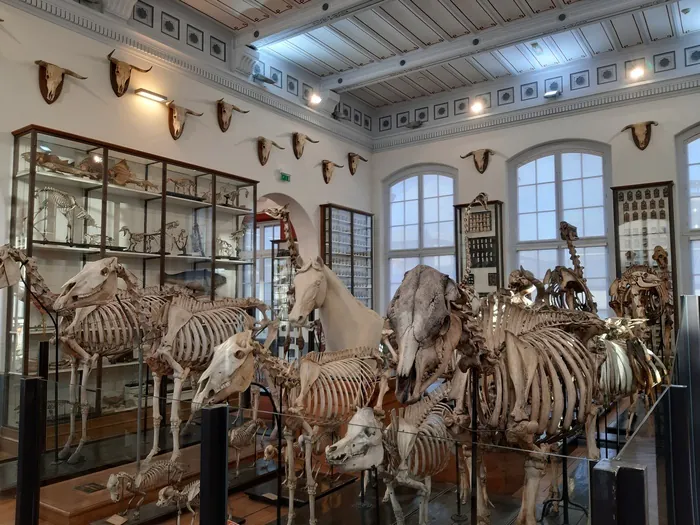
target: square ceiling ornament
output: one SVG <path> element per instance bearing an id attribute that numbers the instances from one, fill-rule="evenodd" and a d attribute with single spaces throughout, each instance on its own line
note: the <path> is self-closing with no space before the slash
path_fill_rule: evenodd
<path id="1" fill-rule="evenodd" d="M 390 116 L 384 116 L 379 118 L 379 131 L 382 132 L 387 131 L 392 129 L 392 117 Z"/>
<path id="2" fill-rule="evenodd" d="M 151 5 L 141 1 L 137 1 L 134 6 L 133 15 L 134 20 L 152 28 L 154 27 L 154 9 Z"/>
<path id="3" fill-rule="evenodd" d="M 700 45 L 689 47 L 690 48 L 685 48 L 685 66 L 688 67 L 698 65 L 700 65 Z"/>
<path id="4" fill-rule="evenodd" d="M 164 11 L 161 14 L 161 32 L 166 35 L 179 41 L 180 31 L 180 20 Z"/>
<path id="5" fill-rule="evenodd" d="M 584 89 L 590 87 L 590 76 L 588 70 L 585 70 L 570 74 L 570 89 L 575 90 Z"/>
<path id="6" fill-rule="evenodd" d="M 409 113 L 410 112 L 406 111 L 405 112 L 401 112 L 396 115 L 396 126 L 397 128 L 401 127 L 405 127 L 408 124 L 409 120 Z"/>
<path id="7" fill-rule="evenodd" d="M 201 51 L 204 51 L 204 35 L 202 31 L 194 27 L 187 23 L 187 34 L 186 39 L 188 45 Z"/>
<path id="8" fill-rule="evenodd" d="M 456 115 L 463 114 L 467 113 L 469 106 L 469 97 L 457 99 L 454 102 L 454 107 L 453 114 Z"/>
<path id="9" fill-rule="evenodd" d="M 222 41 L 210 35 L 210 54 L 211 56 L 220 60 L 226 63 L 226 44 Z"/>
<path id="10" fill-rule="evenodd" d="M 427 122 L 429 118 L 428 115 L 428 110 L 427 106 L 422 108 L 416 109 L 414 112 L 414 120 L 417 122 Z"/>
<path id="11" fill-rule="evenodd" d="M 520 86 L 521 96 L 521 101 L 525 101 L 534 99 L 538 98 L 538 82 L 532 82 L 530 83 L 524 84 Z"/>
<path id="12" fill-rule="evenodd" d="M 445 118 L 449 116 L 449 104 L 446 102 L 442 103 L 433 105 L 434 120 L 437 120 Z"/>
<path id="13" fill-rule="evenodd" d="M 659 73 L 667 71 L 675 70 L 676 68 L 675 51 L 670 51 L 670 52 L 654 55 L 654 72 Z"/>
<path id="14" fill-rule="evenodd" d="M 611 64 L 610 65 L 598 67 L 597 70 L 597 81 L 598 85 L 600 85 L 615 82 L 617 81 L 617 64 Z"/>
<path id="15" fill-rule="evenodd" d="M 514 87 L 498 90 L 498 106 L 508 105 L 514 103 Z"/>

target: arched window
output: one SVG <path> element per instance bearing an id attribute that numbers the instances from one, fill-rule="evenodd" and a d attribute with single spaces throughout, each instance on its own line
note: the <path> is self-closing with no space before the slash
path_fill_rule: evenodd
<path id="1" fill-rule="evenodd" d="M 700 294 L 700 124 L 679 136 L 680 153 L 679 164 L 683 172 L 680 181 L 681 189 L 686 186 L 687 192 L 680 191 L 680 195 L 684 194 L 688 196 L 685 202 L 681 202 L 681 210 L 686 210 L 685 217 L 681 217 L 684 232 L 686 232 L 690 241 L 691 263 L 691 285 L 695 295 Z M 684 249 L 685 245 L 680 247 Z"/>
<path id="2" fill-rule="evenodd" d="M 431 266 L 455 278 L 454 215 L 455 173 L 450 173 L 443 167 L 432 169 L 427 166 L 397 175 L 387 182 L 388 237 L 388 267 L 389 300 L 394 294 L 406 272 L 421 263 Z"/>
<path id="3" fill-rule="evenodd" d="M 607 316 L 608 302 L 609 268 L 614 268 L 609 262 L 608 248 L 609 244 L 608 229 L 609 205 L 605 196 L 610 185 L 609 160 L 609 148 L 595 143 L 581 142 L 568 142 L 542 146 L 521 154 L 509 161 L 511 201 L 515 203 L 515 216 L 511 216 L 515 237 L 513 244 L 512 262 L 516 267 L 521 265 L 542 280 L 547 270 L 558 265 L 572 267 L 566 243 L 560 238 L 559 223 L 564 220 L 576 227 L 579 239 L 575 244 L 589 287 L 593 293 L 601 316 Z"/>

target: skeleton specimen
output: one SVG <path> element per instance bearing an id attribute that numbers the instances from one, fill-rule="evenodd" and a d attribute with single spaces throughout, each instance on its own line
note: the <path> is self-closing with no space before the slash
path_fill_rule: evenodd
<path id="1" fill-rule="evenodd" d="M 483 174 L 488 168 L 490 157 L 495 154 L 495 151 L 488 149 L 478 149 L 470 152 L 463 156 L 460 156 L 460 158 L 465 159 L 471 156 L 473 157 L 474 165 L 479 174 Z"/>
<path id="2" fill-rule="evenodd" d="M 84 239 L 85 243 L 89 245 L 100 245 L 101 241 L 101 233 L 94 234 L 84 233 Z M 105 236 L 105 242 L 107 247 L 111 247 L 114 243 L 114 239 L 110 236 Z"/>
<path id="3" fill-rule="evenodd" d="M 200 504 L 200 479 L 187 484 L 183 489 L 178 489 L 172 486 L 168 486 L 161 489 L 156 505 L 160 507 L 168 506 L 173 504 L 177 505 L 178 512 L 177 519 L 177 525 L 180 525 L 180 519 L 183 505 L 191 512 L 192 516 L 191 525 L 194 525 L 197 513 L 195 509 L 198 509 Z"/>
<path id="4" fill-rule="evenodd" d="M 125 160 L 121 160 L 108 170 L 108 177 L 110 183 L 120 186 L 125 186 L 128 184 L 132 184 L 141 187 L 145 191 L 149 191 L 152 189 L 157 192 L 159 188 L 157 185 L 147 180 L 137 178 L 130 168 Z"/>
<path id="5" fill-rule="evenodd" d="M 648 121 L 629 125 L 621 129 L 621 133 L 629 129 L 630 129 L 633 141 L 636 147 L 642 151 L 647 148 L 651 140 L 652 130 L 652 126 L 658 126 L 658 122 L 654 121 Z"/>
<path id="6" fill-rule="evenodd" d="M 140 514 L 140 508 L 149 491 L 161 486 L 173 483 L 179 484 L 185 471 L 184 466 L 179 463 L 168 461 L 155 461 L 142 464 L 142 468 L 135 476 L 123 471 L 109 476 L 106 486 L 114 503 L 120 502 L 125 497 L 125 493 L 132 494 L 127 507 L 120 515 L 124 516 L 128 515 L 129 510 L 134 499 L 139 496 L 132 519 L 138 519 Z"/>
<path id="7" fill-rule="evenodd" d="M 147 69 L 143 69 L 132 65 L 126 62 L 118 60 L 112 56 L 116 50 L 112 50 L 107 57 L 110 62 L 110 80 L 112 88 L 116 96 L 120 97 L 124 95 L 128 89 L 132 72 L 132 70 L 144 73 L 151 72 L 152 66 Z"/>
<path id="8" fill-rule="evenodd" d="M 145 233 L 135 233 L 131 232 L 129 228 L 125 225 L 120 228 L 119 232 L 123 234 L 126 238 L 127 236 L 129 245 L 126 250 L 127 251 L 135 252 L 137 244 L 144 243 L 144 252 L 146 249 L 146 238 L 150 235 Z M 148 244 L 150 245 L 150 241 Z"/>
<path id="9" fill-rule="evenodd" d="M 292 136 L 292 141 L 293 151 L 296 158 L 300 159 L 302 156 L 307 142 L 314 143 L 318 143 L 319 141 L 314 140 L 302 133 L 295 132 Z"/>
<path id="10" fill-rule="evenodd" d="M 269 160 L 271 149 L 273 145 L 279 149 L 284 150 L 285 148 L 279 145 L 275 142 L 271 140 L 261 136 L 257 137 L 257 144 L 258 156 L 261 166 L 265 166 Z"/>
<path id="11" fill-rule="evenodd" d="M 329 160 L 322 160 L 322 173 L 323 179 L 326 184 L 330 183 L 334 173 L 334 169 L 337 167 L 341 168 L 344 166 L 335 163 Z"/>
<path id="12" fill-rule="evenodd" d="M 184 195 L 190 197 L 196 197 L 196 184 L 194 180 L 185 177 L 181 178 L 175 179 L 169 177 L 166 181 L 173 184 L 175 189 L 175 193 L 180 195 Z"/>
<path id="13" fill-rule="evenodd" d="M 40 214 L 46 210 L 50 202 L 54 204 L 58 210 L 65 218 L 67 222 L 67 230 L 65 242 L 69 244 L 73 244 L 73 229 L 76 220 L 84 221 L 85 228 L 90 227 L 98 227 L 95 221 L 87 212 L 84 208 L 77 203 L 76 198 L 72 195 L 63 191 L 50 187 L 45 187 L 40 190 L 36 190 L 34 197 L 38 199 L 40 194 L 43 194 L 43 199 L 41 199 L 38 211 L 35 214 L 35 218 Z M 48 240 L 44 233 L 38 230 L 36 225 L 33 227 L 42 234 L 44 241 Z"/>
<path id="14" fill-rule="evenodd" d="M 62 159 L 58 155 L 42 152 L 35 152 L 36 164 L 41 167 L 47 170 L 58 173 L 68 174 L 80 177 L 86 177 L 95 180 L 102 178 L 101 170 L 97 173 L 84 163 L 86 161 L 81 162 L 77 168 L 74 162 Z M 25 161 L 30 162 L 32 154 L 29 151 L 21 155 Z"/>
<path id="15" fill-rule="evenodd" d="M 173 237 L 173 242 L 176 247 L 181 251 L 181 255 L 185 256 L 189 255 L 187 252 L 188 235 L 185 229 L 181 229 L 177 237 Z"/>
<path id="16" fill-rule="evenodd" d="M 239 469 L 241 450 L 250 445 L 256 440 L 258 429 L 266 429 L 267 427 L 266 423 L 260 419 L 255 419 L 244 423 L 241 427 L 233 428 L 230 433 L 229 438 L 229 446 L 234 449 L 236 456 L 236 472 L 235 476 L 238 477 L 239 473 Z"/>
<path id="17" fill-rule="evenodd" d="M 249 196 L 249 190 L 245 186 L 240 188 L 235 188 L 230 191 L 223 193 L 223 197 L 225 201 L 223 205 L 228 206 L 239 206 L 237 200 L 242 191 L 245 195 L 246 200 Z"/>
<path id="18" fill-rule="evenodd" d="M 174 274 L 165 274 L 165 282 L 169 284 L 173 284 L 190 290 L 194 292 L 199 292 L 207 295 L 211 293 L 212 279 L 212 274 L 210 269 L 201 269 L 199 270 L 190 270 Z M 216 289 L 226 284 L 227 280 L 225 276 L 218 273 L 213 273 L 213 287 Z"/>
<path id="19" fill-rule="evenodd" d="M 38 60 L 34 63 L 39 66 L 39 81 L 41 94 L 47 104 L 51 104 L 57 100 L 62 91 L 65 75 L 68 75 L 81 80 L 88 79 L 68 69 L 60 67 L 42 60 Z"/>
<path id="20" fill-rule="evenodd" d="M 171 231 L 179 227 L 179 221 L 175 220 L 165 224 L 165 231 L 166 239 L 170 239 L 170 247 L 166 246 L 165 248 L 167 252 L 171 251 L 175 240 L 175 239 Z M 156 236 L 159 237 L 162 229 L 158 228 L 152 235 L 155 239 Z M 150 247 L 146 251 L 150 253 Z"/>
<path id="21" fill-rule="evenodd" d="M 234 258 L 238 259 L 240 255 L 241 245 L 249 226 L 249 220 L 244 220 L 241 225 L 242 226 L 231 234 L 231 238 L 233 242 L 233 248 L 232 253 Z"/>
<path id="22" fill-rule="evenodd" d="M 231 257 L 234 248 L 232 244 L 222 239 L 217 238 L 217 256 Z"/>

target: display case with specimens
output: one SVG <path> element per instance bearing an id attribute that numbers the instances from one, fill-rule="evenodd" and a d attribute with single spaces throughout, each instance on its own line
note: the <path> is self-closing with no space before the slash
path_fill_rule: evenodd
<path id="1" fill-rule="evenodd" d="M 326 264 L 332 269 L 354 296 L 369 308 L 373 308 L 373 215 L 357 210 L 332 204 L 321 205 L 321 219 L 322 227 L 321 236 L 322 256 Z"/>
<path id="2" fill-rule="evenodd" d="M 52 297 L 89 262 L 112 256 L 136 277 L 138 287 L 147 295 L 169 285 L 180 285 L 196 296 L 209 299 L 244 296 L 243 272 L 254 275 L 255 249 L 248 231 L 255 228 L 256 181 L 63 132 L 30 125 L 15 132 L 10 244 L 35 260 L 35 265 L 26 265 L 15 252 L 1 263 L 23 268 L 21 277 L 31 285 L 28 289 L 22 280 L 7 293 L 8 313 L 3 369 L 9 374 L 31 375 L 47 369 L 59 386 L 59 397 L 66 400 L 71 371 L 67 354 L 51 345 L 49 355 L 40 357 L 39 342 L 52 340 L 56 332 Z M 90 417 L 134 409 L 138 388 L 147 388 L 146 375 L 138 377 L 138 344 L 123 342 L 105 356 L 98 356 L 87 383 Z M 16 427 L 16 412 L 8 410 L 2 425 Z M 16 387 L 4 390 L 7 398 L 18 394 Z M 4 402 L 13 407 L 19 400 L 6 398 Z"/>

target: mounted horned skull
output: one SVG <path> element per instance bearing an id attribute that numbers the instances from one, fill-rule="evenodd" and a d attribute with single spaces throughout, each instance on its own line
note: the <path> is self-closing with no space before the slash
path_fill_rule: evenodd
<path id="1" fill-rule="evenodd" d="M 478 149 L 470 152 L 463 156 L 460 156 L 460 158 L 465 159 L 471 156 L 473 157 L 474 165 L 477 171 L 482 174 L 487 170 L 490 160 L 490 156 L 495 154 L 495 151 L 488 149 Z"/>
<path id="2" fill-rule="evenodd" d="M 259 136 L 257 140 L 258 150 L 258 154 L 259 160 L 262 166 L 265 166 L 269 159 L 271 151 L 273 145 L 279 149 L 283 150 L 286 149 L 273 141 L 264 137 Z"/>
<path id="3" fill-rule="evenodd" d="M 221 131 L 225 132 L 229 129 L 232 118 L 233 111 L 245 114 L 250 112 L 241 109 L 235 105 L 225 102 L 223 98 L 217 101 L 217 113 L 218 121 Z"/>
<path id="4" fill-rule="evenodd" d="M 654 121 L 647 121 L 629 125 L 620 130 L 623 132 L 629 129 L 632 130 L 632 139 L 637 148 L 643 151 L 650 145 L 652 129 L 651 131 L 651 126 L 658 126 L 658 122 Z"/>
<path id="5" fill-rule="evenodd" d="M 311 143 L 317 143 L 320 142 L 312 139 L 306 135 L 301 133 L 295 132 L 292 136 L 292 142 L 294 154 L 297 159 L 301 158 L 303 154 L 305 145 L 307 141 Z"/>
<path id="6" fill-rule="evenodd" d="M 337 167 L 341 168 L 345 166 L 339 165 L 331 161 L 327 160 L 322 160 L 322 171 L 324 182 L 329 185 L 334 173 L 334 169 Z"/>
<path id="7" fill-rule="evenodd" d="M 349 168 L 351 175 L 354 175 L 357 171 L 360 160 L 364 162 L 368 162 L 368 160 L 357 153 L 350 152 L 348 155 L 348 160 Z"/>
<path id="8" fill-rule="evenodd" d="M 39 83 L 42 96 L 47 103 L 51 104 L 57 100 L 62 91 L 65 75 L 68 75 L 84 81 L 88 77 L 84 77 L 72 71 L 38 59 L 35 64 L 39 66 Z"/>
<path id="9" fill-rule="evenodd" d="M 169 127 L 172 138 L 176 140 L 180 138 L 183 132 L 187 117 L 187 115 L 202 116 L 204 113 L 198 113 L 184 107 L 176 105 L 173 100 L 166 103 L 169 109 Z"/>
<path id="10" fill-rule="evenodd" d="M 151 71 L 153 66 L 146 69 L 139 68 L 128 63 L 117 59 L 112 56 L 115 50 L 112 50 L 107 57 L 110 62 L 110 80 L 112 88 L 116 96 L 120 97 L 124 95 L 128 89 L 130 81 L 132 70 L 135 70 L 144 73 Z"/>

